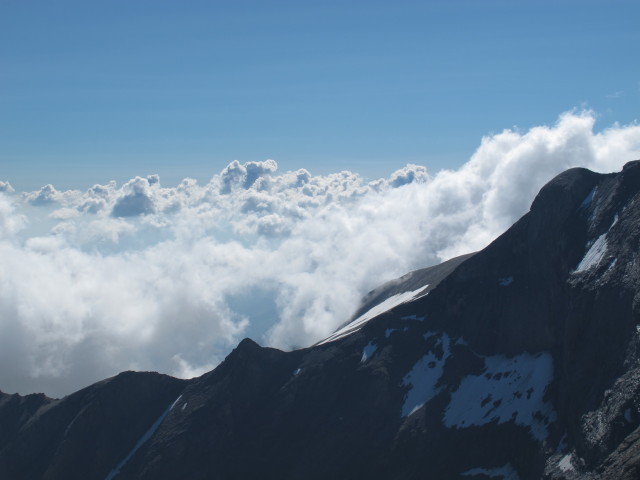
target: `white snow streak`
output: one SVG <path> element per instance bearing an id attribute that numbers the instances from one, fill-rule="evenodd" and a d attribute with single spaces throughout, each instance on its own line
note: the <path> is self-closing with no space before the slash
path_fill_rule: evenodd
<path id="1" fill-rule="evenodd" d="M 579 273 L 590 269 L 598 265 L 606 253 L 607 247 L 607 242 L 606 233 L 600 236 L 591 246 L 573 273 Z"/>
<path id="2" fill-rule="evenodd" d="M 413 300 L 419 298 L 419 294 L 429 286 L 428 284 L 424 286 L 412 291 L 405 292 L 391 296 L 382 302 L 378 304 L 345 326 L 335 332 L 330 336 L 317 343 L 320 345 L 331 342 L 355 332 L 361 328 L 366 323 L 370 320 L 402 304 Z"/>
<path id="3" fill-rule="evenodd" d="M 116 477 L 124 466 L 133 456 L 142 445 L 150 439 L 157 430 L 165 418 L 180 399 L 182 396 L 181 394 L 162 414 L 139 440 L 129 454 L 108 474 L 105 480 L 111 480 Z"/>

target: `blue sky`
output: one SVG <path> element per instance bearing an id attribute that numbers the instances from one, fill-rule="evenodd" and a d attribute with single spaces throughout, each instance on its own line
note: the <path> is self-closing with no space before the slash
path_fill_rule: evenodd
<path id="1" fill-rule="evenodd" d="M 573 108 L 591 108 L 598 114 L 597 129 L 637 120 L 640 103 L 640 69 L 636 54 L 640 40 L 640 3 L 633 1 L 342 1 L 70 1 L 34 1 L 0 0 L 0 177 L 22 192 L 51 182 L 59 189 L 84 188 L 113 179 L 121 183 L 136 175 L 160 174 L 163 184 L 174 185 L 187 175 L 204 182 L 235 158 L 242 162 L 276 159 L 280 171 L 305 168 L 318 175 L 348 169 L 371 179 L 386 176 L 409 162 L 426 165 L 431 172 L 461 166 L 480 144 L 481 136 L 516 126 L 525 129 L 538 124 L 554 124 L 559 114 Z"/>

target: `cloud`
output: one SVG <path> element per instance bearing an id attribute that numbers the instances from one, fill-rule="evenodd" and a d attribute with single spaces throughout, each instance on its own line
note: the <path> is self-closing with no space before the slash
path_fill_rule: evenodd
<path id="1" fill-rule="evenodd" d="M 9 182 L 0 181 L 0 192 L 8 193 L 12 193 L 15 191 Z"/>
<path id="2" fill-rule="evenodd" d="M 150 194 L 151 185 L 156 185 L 160 183 L 157 175 L 152 175 L 150 183 L 149 178 L 136 177 L 125 184 L 122 189 L 126 193 L 116 200 L 112 210 L 112 216 L 117 217 L 129 217 L 154 213 L 156 209 L 154 202 Z"/>
<path id="3" fill-rule="evenodd" d="M 247 189 L 257 184 L 257 189 L 267 189 L 269 176 L 277 171 L 277 163 L 273 160 L 267 160 L 263 162 L 248 162 L 244 164 L 240 164 L 237 160 L 235 160 L 223 170 L 220 175 L 220 193 L 227 194 L 238 188 Z"/>
<path id="4" fill-rule="evenodd" d="M 106 185 L 101 185 L 97 184 L 87 190 L 81 198 L 81 200 L 77 206 L 78 209 L 87 213 L 97 214 L 111 208 L 115 201 L 116 191 L 116 183 L 113 181 Z"/>
<path id="5" fill-rule="evenodd" d="M 26 218 L 22 215 L 15 214 L 15 209 L 13 204 L 4 194 L 0 192 L 0 241 L 11 238 L 18 232 L 23 229 L 26 223 Z"/>
<path id="6" fill-rule="evenodd" d="M 538 189 L 557 173 L 577 165 L 603 172 L 619 170 L 628 160 L 640 158 L 640 125 L 614 125 L 596 134 L 594 112 L 565 112 L 554 125 L 536 127 L 526 131 L 508 130 L 483 138 L 474 155 L 461 168 L 430 174 L 424 166 L 408 165 L 385 178 L 367 182 L 356 173 L 346 171 L 317 176 L 304 169 L 280 173 L 275 160 L 241 163 L 235 160 L 203 186 L 189 178 L 174 187 L 163 186 L 158 175 L 134 178 L 120 186 L 113 182 L 80 191 L 58 192 L 51 184 L 36 192 L 10 196 L 0 193 L 0 390 L 25 392 L 42 391 L 59 396 L 125 369 L 156 370 L 180 376 L 196 375 L 216 365 L 245 334 L 280 349 L 306 346 L 328 335 L 354 312 L 365 292 L 410 270 L 482 248 L 526 212 Z"/>
<path id="7" fill-rule="evenodd" d="M 25 194 L 25 198 L 30 204 L 35 205 L 43 205 L 53 203 L 59 199 L 60 195 L 58 191 L 51 184 L 47 184 L 38 191 Z"/>
<path id="8" fill-rule="evenodd" d="M 81 213 L 78 209 L 72 208 L 63 207 L 49 214 L 50 218 L 58 220 L 63 220 L 77 217 L 81 215 Z"/>
<path id="9" fill-rule="evenodd" d="M 410 164 L 393 173 L 390 179 L 389 183 L 392 188 L 397 188 L 401 186 L 416 182 L 424 183 L 429 179 L 426 167 L 417 165 Z"/>
<path id="10" fill-rule="evenodd" d="M 21 193 L 24 201 L 33 206 L 44 206 L 57 204 L 58 205 L 67 206 L 71 204 L 75 204 L 81 193 L 75 190 L 61 191 L 56 190 L 54 186 L 50 184 L 47 184 L 37 191 Z"/>

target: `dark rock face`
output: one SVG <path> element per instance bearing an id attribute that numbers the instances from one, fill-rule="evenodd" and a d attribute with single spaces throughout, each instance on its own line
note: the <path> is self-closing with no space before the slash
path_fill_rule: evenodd
<path id="1" fill-rule="evenodd" d="M 20 399 L 18 395 L 0 397 L 0 431 L 4 432 L 7 425 L 20 418 L 11 431 L 11 438 L 0 444 L 0 479 L 81 479 L 104 478 L 117 463 L 118 457 L 124 457 L 131 448 L 131 441 L 135 442 L 149 427 L 171 399 L 175 399 L 183 387 L 184 381 L 155 373 L 142 373 L 126 372 L 114 377 L 95 384 L 60 400 L 31 395 Z"/>
<path id="2" fill-rule="evenodd" d="M 368 294 L 359 312 L 331 338 L 310 348 L 289 352 L 261 347 L 246 338 L 214 371 L 187 382 L 152 373 L 124 373 L 57 401 L 38 395 L 23 396 L 0 394 L 0 479 L 232 479 L 269 478 L 292 479 L 360 478 L 517 479 L 640 478 L 640 172 L 640 161 L 628 163 L 621 173 L 602 175 L 582 169 L 568 170 L 542 188 L 529 213 L 483 251 L 407 275 Z"/>

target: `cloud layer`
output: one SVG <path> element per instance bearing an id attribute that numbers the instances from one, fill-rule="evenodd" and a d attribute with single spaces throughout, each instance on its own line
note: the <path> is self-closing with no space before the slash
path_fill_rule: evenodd
<path id="1" fill-rule="evenodd" d="M 279 173 L 275 161 L 231 163 L 204 186 L 189 178 L 174 187 L 164 187 L 157 175 L 135 178 L 118 187 L 114 182 L 95 185 L 85 191 L 58 191 L 50 184 L 35 192 L 15 193 L 8 182 L 0 182 L 0 390 L 25 393 L 40 391 L 59 396 L 125 369 L 155 370 L 187 378 L 215 367 L 242 337 L 249 334 L 265 344 L 283 348 L 306 346 L 328 335 L 354 312 L 362 295 L 379 284 L 417 268 L 484 247 L 525 212 L 541 186 L 559 172 L 578 165 L 602 172 L 617 171 L 628 161 L 640 158 L 640 125 L 614 126 L 594 134 L 595 115 L 591 112 L 562 114 L 555 125 L 536 127 L 524 132 L 509 130 L 483 138 L 476 152 L 460 169 L 429 174 L 424 166 L 408 165 L 385 179 L 367 182 L 351 171 L 316 177 L 306 170 Z"/>

